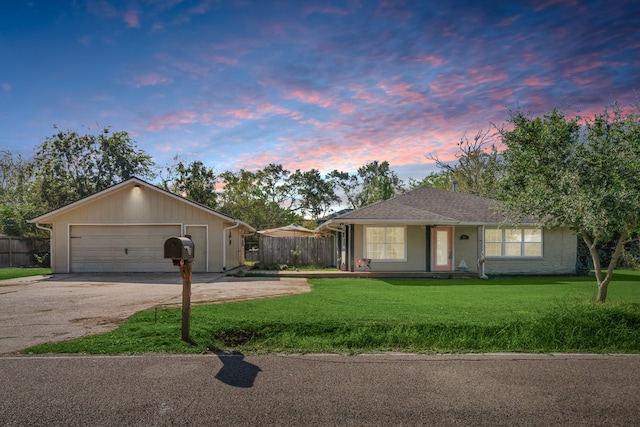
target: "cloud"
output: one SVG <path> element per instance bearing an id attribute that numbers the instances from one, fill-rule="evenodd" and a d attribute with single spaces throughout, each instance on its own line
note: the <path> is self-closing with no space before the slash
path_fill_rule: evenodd
<path id="1" fill-rule="evenodd" d="M 180 111 L 176 111 L 167 113 L 153 118 L 146 128 L 149 131 L 159 131 L 168 128 L 176 129 L 179 125 L 188 124 L 192 124 L 197 122 L 200 116 L 200 112 L 189 110 L 184 110 Z"/>
<path id="2" fill-rule="evenodd" d="M 138 11 L 132 8 L 129 8 L 125 13 L 123 19 L 125 23 L 127 23 L 128 28 L 140 28 L 139 13 Z"/>
<path id="3" fill-rule="evenodd" d="M 5 92 L 10 92 L 12 90 L 12 86 L 8 83 L 2 83 L 2 90 Z"/>
<path id="4" fill-rule="evenodd" d="M 77 42 L 81 45 L 87 47 L 89 47 L 91 44 L 92 38 L 89 36 L 83 36 L 79 38 L 78 37 Z"/>
<path id="5" fill-rule="evenodd" d="M 133 83 L 135 87 L 152 86 L 159 85 L 168 84 L 172 82 L 172 78 L 165 77 L 157 73 L 154 72 L 146 74 L 133 77 Z"/>

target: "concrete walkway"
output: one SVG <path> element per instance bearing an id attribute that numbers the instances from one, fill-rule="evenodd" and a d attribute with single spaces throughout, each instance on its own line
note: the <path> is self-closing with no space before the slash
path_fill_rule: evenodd
<path id="1" fill-rule="evenodd" d="M 182 280 L 178 272 L 158 274 L 67 274 L 31 277 L 0 281 L 0 354 L 16 353 L 30 346 L 47 342 L 60 341 L 113 330 L 123 321 L 136 312 L 154 307 L 181 306 Z M 291 295 L 311 291 L 306 279 L 273 277 L 240 278 L 211 273 L 193 275 L 192 288 L 192 305 L 235 301 Z"/>

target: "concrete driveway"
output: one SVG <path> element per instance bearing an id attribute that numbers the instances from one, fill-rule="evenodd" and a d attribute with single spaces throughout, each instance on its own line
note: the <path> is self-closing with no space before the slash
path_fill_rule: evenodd
<path id="1" fill-rule="evenodd" d="M 88 335 L 110 331 L 127 318 L 138 311 L 154 307 L 181 306 L 182 282 L 180 274 L 176 273 L 115 275 L 111 274 L 68 274 L 32 277 L 0 281 L 0 354 L 16 353 L 29 346 L 55 341 L 61 341 Z M 214 274 L 194 274 L 192 284 L 192 304 L 216 303 L 291 295 L 311 291 L 306 278 L 240 278 Z"/>

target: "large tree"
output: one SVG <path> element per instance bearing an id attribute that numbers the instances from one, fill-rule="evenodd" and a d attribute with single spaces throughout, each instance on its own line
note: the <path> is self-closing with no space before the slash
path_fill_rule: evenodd
<path id="1" fill-rule="evenodd" d="M 588 247 L 593 261 L 598 288 L 597 301 L 605 302 L 613 271 L 626 243 L 630 241 L 640 222 L 640 123 L 637 111 L 625 114 L 616 105 L 591 119 L 569 118 L 557 110 L 541 117 L 533 118 L 520 111 L 512 112 L 510 119 L 513 129 L 501 131 L 505 146 L 503 175 L 501 179 L 502 197 L 506 211 L 519 221 L 528 216 L 549 227 L 567 226 L 581 236 Z M 611 260 L 604 274 L 597 248 L 599 242 L 615 241 Z"/>
<path id="2" fill-rule="evenodd" d="M 51 210 L 95 193 L 131 177 L 149 178 L 153 176 L 152 169 L 153 163 L 150 156 L 137 148 L 126 131 L 112 132 L 107 126 L 96 134 L 88 133 L 83 135 L 73 131 L 63 131 L 54 126 L 56 133 L 45 139 L 38 149 L 34 159 L 34 192 L 44 205 L 45 209 Z"/>
<path id="3" fill-rule="evenodd" d="M 39 213 L 38 206 L 30 189 L 33 182 L 32 175 L 33 168 L 31 163 L 23 159 L 20 155 L 16 156 L 7 151 L 0 151 L 0 233 L 12 236 L 35 236 L 41 233 L 31 224 L 26 221 Z"/>
<path id="4" fill-rule="evenodd" d="M 333 204 L 339 202 L 340 198 L 335 193 L 332 182 L 322 176 L 319 170 L 312 169 L 303 173 L 298 169 L 292 176 L 291 182 L 299 196 L 299 209 L 303 216 L 309 215 L 312 219 L 316 220 L 323 216 L 331 210 Z"/>
<path id="5" fill-rule="evenodd" d="M 471 141 L 465 133 L 457 144 L 456 161 L 452 164 L 442 160 L 434 154 L 427 154 L 427 158 L 434 161 L 445 174 L 437 178 L 447 177 L 451 180 L 450 189 L 454 180 L 457 184 L 457 191 L 484 197 L 495 198 L 497 182 L 500 171 L 500 156 L 494 141 L 494 134 L 489 130 L 479 130 Z M 442 179 L 435 181 L 442 185 Z"/>
<path id="6" fill-rule="evenodd" d="M 200 204 L 213 208 L 217 208 L 217 197 L 216 186 L 218 178 L 213 168 L 208 168 L 200 161 L 194 161 L 187 165 L 176 156 L 173 164 L 166 167 L 160 173 L 161 182 L 160 186 L 166 190 L 179 195 Z"/>

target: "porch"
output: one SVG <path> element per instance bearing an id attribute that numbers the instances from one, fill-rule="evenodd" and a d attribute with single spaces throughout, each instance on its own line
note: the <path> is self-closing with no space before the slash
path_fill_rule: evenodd
<path id="1" fill-rule="evenodd" d="M 356 271 L 352 272 L 337 270 L 309 270 L 305 271 L 285 270 L 280 271 L 272 270 L 243 270 L 236 275 L 243 275 L 247 277 L 289 277 L 312 278 L 411 278 L 434 279 L 478 279 L 478 273 L 474 271 L 458 271 L 436 272 L 390 272 Z"/>

